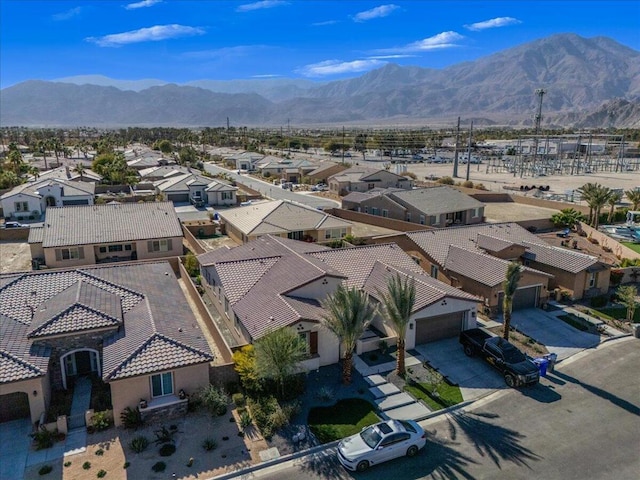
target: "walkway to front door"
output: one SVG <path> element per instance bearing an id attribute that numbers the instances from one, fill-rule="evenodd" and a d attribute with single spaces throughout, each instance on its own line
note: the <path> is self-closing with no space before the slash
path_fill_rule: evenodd
<path id="1" fill-rule="evenodd" d="M 71 409 L 68 425 L 69 430 L 72 430 L 76 428 L 85 428 L 85 412 L 90 408 L 91 392 L 92 386 L 91 381 L 88 377 L 84 376 L 77 379 L 75 383 Z"/>

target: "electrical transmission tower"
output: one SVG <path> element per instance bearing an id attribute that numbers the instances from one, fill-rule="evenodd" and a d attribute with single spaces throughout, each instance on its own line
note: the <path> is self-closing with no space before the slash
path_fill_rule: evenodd
<path id="1" fill-rule="evenodd" d="M 541 126 L 542 116 L 542 109 L 543 97 L 547 91 L 541 88 L 535 89 L 535 93 L 539 98 L 537 111 L 535 117 L 535 125 L 534 144 L 533 163 L 532 167 L 534 172 L 536 171 L 537 163 L 538 148 L 538 144 Z"/>

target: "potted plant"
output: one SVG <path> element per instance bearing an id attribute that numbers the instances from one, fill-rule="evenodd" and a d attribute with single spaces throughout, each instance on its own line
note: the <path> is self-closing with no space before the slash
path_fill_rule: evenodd
<path id="1" fill-rule="evenodd" d="M 140 399 L 139 406 L 140 409 L 144 409 L 148 407 L 147 400 L 145 399 Z"/>

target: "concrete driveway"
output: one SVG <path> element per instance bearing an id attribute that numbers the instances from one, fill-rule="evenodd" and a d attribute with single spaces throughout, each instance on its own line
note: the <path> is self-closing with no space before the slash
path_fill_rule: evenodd
<path id="1" fill-rule="evenodd" d="M 546 346 L 549 352 L 557 353 L 559 361 L 565 359 L 585 349 L 596 347 L 600 342 L 600 336 L 578 330 L 556 317 L 565 313 L 561 310 L 549 312 L 539 309 L 528 309 L 513 311 L 511 323 L 513 327 Z"/>
<path id="2" fill-rule="evenodd" d="M 415 346 L 415 348 L 429 364 L 460 387 L 461 393 L 465 401 L 475 400 L 497 389 L 506 389 L 507 387 L 501 374 L 490 366 L 480 358 L 470 358 L 465 355 L 457 337 Z"/>
<path id="3" fill-rule="evenodd" d="M 13 480 L 23 478 L 25 466 L 30 449 L 31 439 L 29 436 L 32 430 L 29 418 L 0 423 L 0 480 Z"/>

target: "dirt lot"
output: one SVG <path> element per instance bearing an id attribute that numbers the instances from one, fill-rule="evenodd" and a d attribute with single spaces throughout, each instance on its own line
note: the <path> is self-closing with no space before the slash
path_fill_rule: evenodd
<path id="1" fill-rule="evenodd" d="M 5 273 L 25 271 L 31 271 L 31 255 L 29 245 L 27 242 L 22 242 L 0 241 L 0 273 Z"/>
<path id="2" fill-rule="evenodd" d="M 266 442 L 258 435 L 252 432 L 244 437 L 238 436 L 239 428 L 231 412 L 221 417 L 213 417 L 204 410 L 167 423 L 166 427 L 177 425 L 177 432 L 174 437 L 176 450 L 172 456 L 161 457 L 158 452 L 160 446 L 154 443 L 155 437 L 154 431 L 161 425 L 148 426 L 135 431 L 112 427 L 105 431 L 88 435 L 88 443 L 86 452 L 67 457 L 54 462 L 48 462 L 54 469 L 46 478 L 55 478 L 67 480 L 82 480 L 96 477 L 99 470 L 107 471 L 105 478 L 110 480 L 175 478 L 184 479 L 209 478 L 240 469 L 260 461 L 259 452 L 268 448 Z M 141 453 L 134 453 L 129 446 L 130 440 L 139 435 L 145 436 L 149 441 L 149 447 Z M 34 480 L 44 478 L 37 473 L 43 463 L 26 469 L 25 480 Z M 203 441 L 209 437 L 216 441 L 217 447 L 211 451 L 205 451 L 202 446 Z M 161 473 L 154 473 L 151 468 L 155 463 L 161 461 L 166 463 L 166 470 Z M 84 462 L 90 462 L 90 469 L 83 469 Z M 131 465 L 123 469 L 126 461 Z M 71 462 L 68 466 L 64 467 L 64 462 Z M 187 466 L 192 457 L 192 466 Z M 101 449 L 103 454 L 96 454 Z"/>

